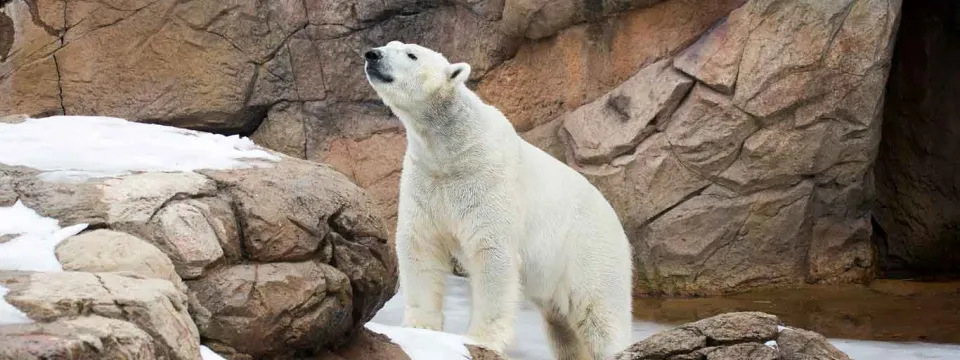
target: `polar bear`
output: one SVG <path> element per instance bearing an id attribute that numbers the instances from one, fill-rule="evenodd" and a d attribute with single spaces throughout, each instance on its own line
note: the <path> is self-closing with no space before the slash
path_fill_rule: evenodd
<path id="1" fill-rule="evenodd" d="M 443 328 L 442 305 L 447 275 L 451 273 L 454 256 L 468 272 L 472 296 L 468 336 L 481 345 L 502 353 L 511 341 L 520 292 L 541 310 L 555 354 L 560 359 L 603 359 L 627 347 L 631 332 L 632 257 L 629 243 L 616 213 L 600 192 L 580 174 L 521 138 L 501 111 L 485 103 L 465 85 L 472 68 L 466 63 L 451 64 L 442 54 L 421 46 L 394 41 L 364 53 L 366 79 L 406 128 L 408 142 L 401 173 L 396 245 L 405 306 L 403 326 L 439 330 Z"/>

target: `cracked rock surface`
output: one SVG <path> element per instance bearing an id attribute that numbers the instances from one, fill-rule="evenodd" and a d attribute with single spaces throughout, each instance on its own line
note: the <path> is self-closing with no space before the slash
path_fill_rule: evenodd
<path id="1" fill-rule="evenodd" d="M 151 344 L 142 344 L 138 347 L 151 348 L 158 358 L 175 360 L 194 360 L 199 351 L 199 334 L 187 310 L 187 296 L 170 282 L 165 280 L 136 278 L 107 273 L 65 272 L 56 273 L 0 271 L 0 283 L 11 291 L 5 296 L 6 301 L 22 311 L 35 321 L 47 323 L 79 317 L 95 316 L 123 321 L 136 326 L 137 332 L 128 325 L 117 324 L 125 331 L 109 334 L 110 337 L 132 336 L 140 341 L 144 332 L 153 340 Z M 30 347 L 28 342 L 14 342 L 14 347 Z M 103 323 L 94 319 L 87 319 L 93 323 Z"/>
<path id="2" fill-rule="evenodd" d="M 615 360 L 769 360 L 788 359 L 849 360 L 848 356 L 831 345 L 825 337 L 816 333 L 800 329 L 780 327 L 781 323 L 776 316 L 758 312 L 736 312 L 719 315 L 683 325 L 676 328 L 658 333 L 640 342 L 634 344 L 615 356 Z"/>
<path id="3" fill-rule="evenodd" d="M 527 139 L 581 171 L 605 194 L 617 211 L 633 243 L 637 295 L 715 295 L 771 285 L 860 282 L 873 278 L 878 262 L 871 239 L 870 208 L 874 196 L 872 168 L 878 152 L 883 97 L 900 10 L 900 0 L 796 1 L 748 0 L 669 59 L 642 65 L 634 75 L 602 95 L 523 134 Z M 678 76 L 694 83 L 691 90 L 676 89 Z"/>
<path id="4" fill-rule="evenodd" d="M 902 0 L 783 1 L 779 0 L 622 0 L 618 1 L 470 0 L 255 1 L 173 0 L 94 2 L 12 0 L 0 11 L 0 88 L 6 89 L 0 107 L 12 114 L 90 113 L 220 132 L 249 134 L 256 143 L 295 157 L 328 163 L 369 194 L 373 211 L 386 219 L 388 234 L 395 227 L 399 177 L 406 138 L 401 125 L 378 100 L 363 76 L 362 49 L 395 40 L 418 43 L 473 66 L 469 86 L 504 112 L 526 139 L 585 174 L 613 204 L 634 246 L 638 294 L 702 295 L 735 292 L 768 285 L 862 282 L 873 277 L 877 267 L 869 210 L 874 197 L 872 169 L 877 156 L 884 91 Z M 148 239 L 170 255 L 181 278 L 197 279 L 214 267 L 246 261 L 302 261 L 309 253 L 330 262 L 355 261 L 356 257 L 337 257 L 336 244 L 339 238 L 327 234 L 337 225 L 327 217 L 336 212 L 309 199 L 292 203 L 283 190 L 256 199 L 256 181 L 207 173 L 207 180 L 178 178 L 184 192 L 171 200 L 163 189 L 155 189 L 164 210 L 146 201 L 142 211 L 125 212 L 123 204 L 89 201 L 104 190 L 88 183 L 57 189 L 58 202 L 37 194 L 34 201 L 47 201 L 47 211 L 74 220 L 102 224 Z M 300 212 L 315 205 L 324 220 L 300 218 Z M 17 189 L 29 194 L 54 186 L 27 183 Z M 136 179 L 124 179 L 108 188 L 118 194 Z M 177 241 L 184 232 L 198 235 L 197 244 Z M 282 186 L 319 186 L 307 180 Z M 365 283 L 367 275 L 352 275 L 354 283 Z M 0 204 L 9 192 L 0 181 Z"/>
<path id="5" fill-rule="evenodd" d="M 17 199 L 44 216 L 58 219 L 63 227 L 86 221 L 90 230 L 62 241 L 55 251 L 67 273 L 0 272 L 0 284 L 10 289 L 5 299 L 39 323 L 29 328 L 0 327 L 0 333 L 23 339 L 36 333 L 40 342 L 15 341 L 10 354 L 58 354 L 91 347 L 120 358 L 196 359 L 200 339 L 214 350 L 235 359 L 270 358 L 307 354 L 346 342 L 396 291 L 396 260 L 383 223 L 364 191 L 331 167 L 281 155 L 280 160 L 265 167 L 189 172 L 146 172 L 120 176 L 61 181 L 43 178 L 37 170 L 0 164 L 0 204 L 9 205 Z M 78 316 L 86 323 L 70 322 Z"/>

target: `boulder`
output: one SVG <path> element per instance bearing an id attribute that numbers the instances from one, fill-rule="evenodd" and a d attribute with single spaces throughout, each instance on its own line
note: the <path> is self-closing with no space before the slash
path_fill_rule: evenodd
<path id="1" fill-rule="evenodd" d="M 67 238 L 56 247 L 56 254 L 65 271 L 98 272 L 129 272 L 143 277 L 167 280 L 178 286 L 182 286 L 181 278 L 177 274 L 174 266 L 169 257 L 153 245 L 135 236 L 126 233 L 103 229 L 98 229 Z"/>
<path id="2" fill-rule="evenodd" d="M 808 359 L 829 360 L 849 360 L 849 357 L 828 342 L 825 337 L 817 333 L 800 329 L 787 328 L 782 331 L 777 339 L 777 344 L 782 360 L 804 360 Z"/>
<path id="3" fill-rule="evenodd" d="M 615 356 L 615 360 L 755 360 L 804 359 L 849 360 L 847 356 L 838 350 L 819 334 L 799 329 L 788 328 L 780 326 L 780 321 L 776 316 L 758 312 L 737 312 L 723 314 L 686 324 L 673 329 L 658 333 L 629 347 Z"/>
<path id="4" fill-rule="evenodd" d="M 109 359 L 151 360 L 158 358 L 153 338 L 136 325 L 126 321 L 92 315 L 77 318 L 60 320 L 48 323 L 37 323 L 22 325 L 0 325 L 0 359 L 11 359 L 35 360 L 56 358 L 84 360 Z"/>
<path id="5" fill-rule="evenodd" d="M 396 259 L 383 223 L 365 192 L 329 166 L 279 155 L 273 160 L 244 158 L 245 144 L 221 137 L 212 139 L 240 158 L 233 166 L 184 170 L 87 173 L 80 164 L 70 168 L 79 176 L 62 176 L 58 169 L 41 170 L 0 164 L 0 173 L 13 197 L 40 214 L 58 220 L 63 227 L 86 221 L 93 230 L 62 241 L 56 253 L 68 271 L 95 279 L 123 275 L 165 283 L 175 292 L 190 327 L 216 351 L 239 358 L 308 354 L 345 342 L 397 291 Z M 78 280 L 77 288 L 66 288 L 61 296 L 89 297 L 90 289 Z M 184 143 L 208 135 L 187 130 L 178 130 Z M 149 154 L 152 164 L 172 161 L 163 154 Z M 153 327 L 161 327 L 162 315 L 149 318 Z M 19 293 L 12 286 L 7 299 L 13 304 Z M 51 322 L 60 317 L 34 317 L 34 321 Z M 107 132 L 100 146 L 113 146 Z M 55 277 L 42 280 L 56 286 L 62 279 Z M 157 346 L 158 355 L 174 351 Z M 169 336 L 145 329 L 152 337 Z M 80 304 L 73 310 L 83 312 L 86 305 Z M 140 318 L 128 320 L 139 326 Z M 150 125 L 149 129 L 170 129 Z M 177 350 L 185 354 L 196 349 Z M 90 121 L 82 117 L 70 121 Z M 99 316 L 119 318 L 98 312 Z"/>
<path id="6" fill-rule="evenodd" d="M 38 351 L 51 351 L 55 353 L 71 346 L 63 342 L 90 341 L 106 338 L 119 343 L 123 337 L 132 341 L 133 349 L 109 343 L 100 346 L 115 347 L 115 351 L 131 351 L 135 355 L 149 354 L 150 348 L 161 358 L 188 360 L 195 360 L 199 351 L 199 334 L 187 310 L 187 297 L 169 281 L 125 276 L 107 273 L 63 272 L 34 272 L 0 271 L 0 284 L 9 289 L 5 297 L 6 301 L 22 311 L 34 321 L 47 323 L 79 317 L 94 316 L 119 320 L 118 322 L 103 323 L 97 319 L 89 319 L 78 322 L 55 324 L 53 328 L 75 324 L 81 327 L 89 327 L 86 340 L 82 333 L 72 334 L 62 332 L 46 340 L 53 343 L 39 345 Z M 145 335 L 149 335 L 152 346 L 145 345 Z M 31 353 L 28 345 L 23 345 L 26 352 Z M 135 325 L 140 331 L 136 331 L 129 324 Z M 115 326 L 118 332 L 111 332 Z"/>
<path id="7" fill-rule="evenodd" d="M 321 349 L 342 340 L 340 336 L 354 328 L 356 322 L 349 278 L 334 267 L 318 262 L 309 262 L 238 265 L 221 268 L 197 280 L 187 281 L 193 301 L 190 310 L 207 344 L 214 349 L 228 348 L 233 352 L 244 354 L 257 358 L 269 355 L 283 354 L 298 349 Z"/>

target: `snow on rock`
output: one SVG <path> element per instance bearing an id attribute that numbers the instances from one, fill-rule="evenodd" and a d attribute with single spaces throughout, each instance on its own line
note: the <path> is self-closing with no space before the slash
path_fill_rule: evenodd
<path id="1" fill-rule="evenodd" d="M 201 359 L 204 360 L 226 360 L 226 359 L 213 351 L 206 346 L 201 345 L 200 348 Z"/>
<path id="2" fill-rule="evenodd" d="M 0 244 L 0 270 L 43 271 L 62 271 L 62 267 L 55 254 L 55 247 L 63 240 L 78 233 L 87 227 L 87 224 L 78 224 L 62 228 L 58 224 L 58 220 L 44 217 L 17 201 L 14 205 L 7 207 L 0 207 L 0 236 L 7 235 L 16 236 L 11 240 Z"/>
<path id="3" fill-rule="evenodd" d="M 247 138 L 221 135 L 152 124 L 137 123 L 118 118 L 91 116 L 54 116 L 30 120 L 15 124 L 0 124 L 0 164 L 19 165 L 49 172 L 44 177 L 51 180 L 115 176 L 140 171 L 168 172 L 175 171 L 182 172 L 200 169 L 228 169 L 254 166 L 249 160 L 279 161 L 279 157 L 264 151 Z"/>
<path id="4" fill-rule="evenodd" d="M 5 296 L 10 290 L 0 284 L 0 325 L 21 324 L 27 324 L 33 322 L 27 315 L 6 301 Z"/>
<path id="5" fill-rule="evenodd" d="M 471 359 L 470 351 L 464 345 L 473 344 L 468 338 L 460 335 L 428 330 L 384 325 L 370 322 L 365 325 L 367 329 L 386 336 L 395 343 L 413 360 L 437 360 L 460 359 Z"/>

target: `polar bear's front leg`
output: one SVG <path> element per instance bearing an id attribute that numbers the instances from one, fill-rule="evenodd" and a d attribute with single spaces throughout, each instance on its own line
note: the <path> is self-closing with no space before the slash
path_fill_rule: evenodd
<path id="1" fill-rule="evenodd" d="M 513 338 L 513 327 L 519 295 L 519 271 L 516 257 L 517 253 L 513 249 L 507 234 L 489 234 L 489 235 L 471 239 L 465 245 L 467 253 L 469 279 L 471 283 L 472 307 L 469 330 L 467 335 L 489 349 L 502 353 Z"/>
<path id="2" fill-rule="evenodd" d="M 449 254 L 443 250 L 436 236 L 417 231 L 412 226 L 398 227 L 396 239 L 398 261 L 399 279 L 402 290 L 405 306 L 403 326 L 439 331 L 443 331 L 443 315 L 442 310 L 446 276 L 452 272 L 452 265 Z"/>

